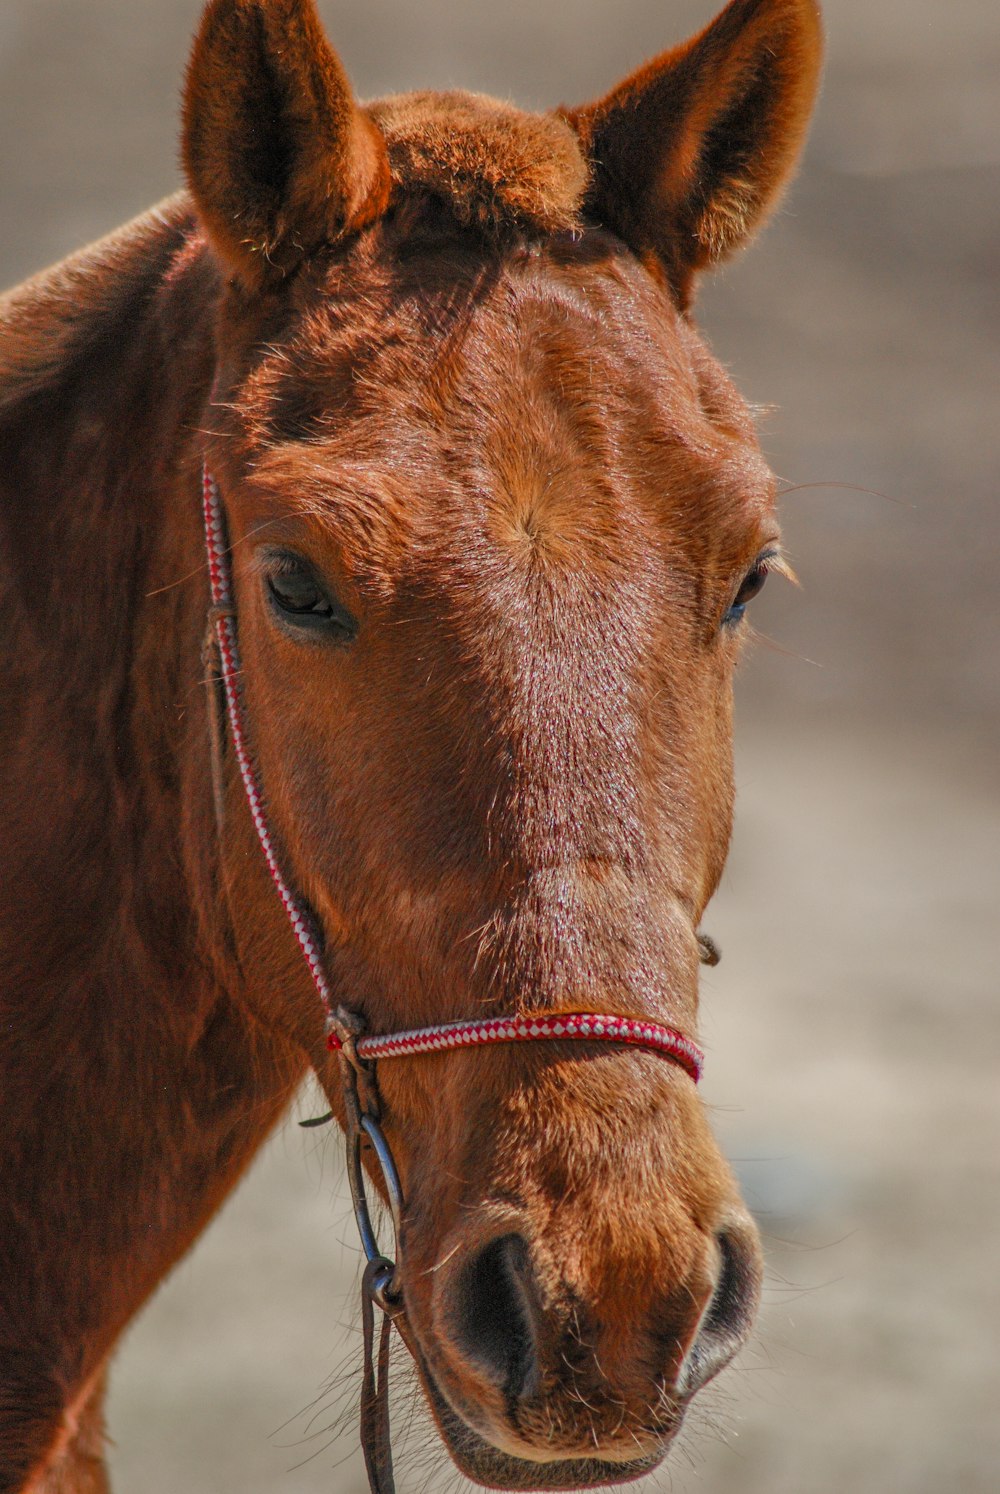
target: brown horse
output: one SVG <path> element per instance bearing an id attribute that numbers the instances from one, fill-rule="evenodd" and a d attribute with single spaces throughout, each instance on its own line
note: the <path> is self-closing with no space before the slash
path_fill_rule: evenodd
<path id="1" fill-rule="evenodd" d="M 307 0 L 211 0 L 192 57 L 184 105 L 187 191 L 0 301 L 4 641 L 0 1253 L 0 1491 L 104 1491 L 102 1400 L 106 1365 L 122 1330 L 230 1192 L 311 1066 L 343 1114 L 320 1005 L 267 873 L 202 658 L 209 595 L 199 499 L 203 460 L 217 479 L 231 542 L 248 732 L 284 874 L 311 912 L 331 990 L 376 1032 L 463 1017 L 581 1009 L 649 1017 L 694 1034 L 700 919 L 722 871 L 731 825 L 731 684 L 746 603 L 777 559 L 774 490 L 744 405 L 699 338 L 688 315 L 696 275 L 743 243 L 777 198 L 799 151 L 815 89 L 821 38 L 814 0 L 736 0 L 695 40 L 654 60 L 595 104 L 536 116 L 472 94 L 417 94 L 359 106 Z M 445 1445 L 470 1477 L 503 1488 L 562 1488 L 623 1481 L 659 1463 L 693 1394 L 746 1339 L 759 1287 L 758 1241 L 686 1073 L 651 1053 L 585 1041 L 434 1055 L 379 1067 L 380 1108 L 406 1193 L 400 1273 L 408 1338 Z"/>

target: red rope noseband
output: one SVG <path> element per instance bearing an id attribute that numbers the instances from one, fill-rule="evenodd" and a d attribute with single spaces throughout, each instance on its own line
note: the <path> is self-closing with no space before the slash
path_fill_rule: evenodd
<path id="1" fill-rule="evenodd" d="M 697 1083 L 701 1076 L 704 1054 L 681 1031 L 643 1019 L 609 1014 L 578 1012 L 541 1014 L 454 1022 L 391 1034 L 361 1036 L 354 1044 L 359 1057 L 371 1061 L 501 1043 L 580 1040 L 638 1047 L 674 1061 Z M 218 487 L 205 463 L 202 474 L 203 507 L 212 603 L 229 723 L 239 769 L 252 818 L 271 878 L 287 915 L 327 1017 L 328 1048 L 336 1052 L 343 1046 L 335 1028 L 334 1002 L 323 972 L 320 951 L 308 918 L 290 890 L 280 868 L 264 810 L 263 798 L 247 744 L 239 684 L 240 664 L 226 528 Z"/>
<path id="2" fill-rule="evenodd" d="M 392 1034 L 361 1036 L 354 1045 L 360 1058 L 373 1060 L 408 1056 L 502 1043 L 581 1040 L 623 1044 L 653 1051 L 678 1063 L 697 1084 L 704 1060 L 700 1049 L 679 1031 L 644 1019 L 596 1013 L 577 1012 L 530 1015 L 454 1022 Z M 342 1045 L 336 1031 L 329 1032 L 328 1048 L 338 1052 Z"/>

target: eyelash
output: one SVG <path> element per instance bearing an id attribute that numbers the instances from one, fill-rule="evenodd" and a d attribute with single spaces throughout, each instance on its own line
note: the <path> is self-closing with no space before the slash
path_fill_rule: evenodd
<path id="1" fill-rule="evenodd" d="M 777 558 L 777 552 L 771 551 L 760 555 L 745 575 L 733 599 L 722 620 L 723 626 L 733 626 L 741 620 L 751 600 L 759 594 Z"/>
<path id="2" fill-rule="evenodd" d="M 294 555 L 283 554 L 275 557 L 264 578 L 268 598 L 273 612 L 286 628 L 323 635 L 338 642 L 350 642 L 357 633 L 358 622 L 338 601 L 307 563 Z"/>

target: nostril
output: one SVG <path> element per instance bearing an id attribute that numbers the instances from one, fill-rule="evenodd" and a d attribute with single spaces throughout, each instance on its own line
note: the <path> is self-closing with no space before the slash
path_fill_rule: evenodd
<path id="1" fill-rule="evenodd" d="M 754 1321 L 760 1290 L 760 1262 L 756 1233 L 748 1222 L 720 1230 L 715 1236 L 719 1257 L 719 1269 L 714 1292 L 703 1314 L 693 1343 L 681 1367 L 677 1383 L 678 1395 L 690 1397 L 727 1364 L 747 1339 Z"/>
<path id="2" fill-rule="evenodd" d="M 534 1315 L 529 1294 L 530 1270 L 528 1246 L 521 1236 L 510 1233 L 487 1244 L 463 1272 L 457 1286 L 453 1328 L 457 1348 L 499 1387 L 510 1401 L 531 1393 L 538 1379 Z"/>
<path id="3" fill-rule="evenodd" d="M 744 1248 L 739 1236 L 730 1231 L 720 1231 L 716 1238 L 721 1263 L 717 1283 L 701 1331 L 711 1335 L 728 1334 L 744 1334 L 750 1330 L 756 1305 L 758 1272 L 755 1253 L 751 1255 Z"/>

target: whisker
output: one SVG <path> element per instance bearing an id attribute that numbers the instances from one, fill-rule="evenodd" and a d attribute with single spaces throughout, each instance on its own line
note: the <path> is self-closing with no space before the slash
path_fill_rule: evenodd
<path id="1" fill-rule="evenodd" d="M 824 669 L 825 665 L 821 662 L 808 657 L 796 650 L 786 647 L 769 635 L 764 633 L 756 628 L 750 628 L 751 640 L 755 643 L 759 643 L 769 651 L 819 669 Z"/>
<path id="2" fill-rule="evenodd" d="M 817 480 L 813 482 L 797 484 L 781 489 L 778 495 L 779 499 L 815 489 L 825 489 L 848 492 L 878 498 L 901 507 L 913 508 L 912 503 L 906 499 L 858 485 L 836 481 Z"/>
<path id="3" fill-rule="evenodd" d="M 176 580 L 144 593 L 145 599 L 150 599 L 175 589 L 196 577 L 208 572 L 208 564 L 207 559 L 198 566 Z M 261 522 L 239 539 L 226 547 L 225 554 L 232 555 L 238 547 L 246 543 L 268 528 L 279 522 L 277 517 Z"/>

